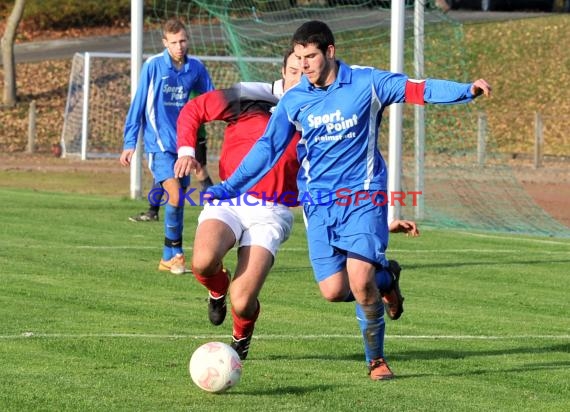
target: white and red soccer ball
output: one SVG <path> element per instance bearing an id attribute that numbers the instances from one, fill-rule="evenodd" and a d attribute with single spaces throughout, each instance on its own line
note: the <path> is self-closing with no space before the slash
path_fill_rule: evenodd
<path id="1" fill-rule="evenodd" d="M 192 355 L 189 364 L 189 371 L 193 382 L 200 388 L 208 392 L 219 393 L 224 391 L 238 384 L 241 377 L 242 369 L 242 364 L 238 354 L 231 346 L 221 342 L 208 342 L 197 348 Z"/>

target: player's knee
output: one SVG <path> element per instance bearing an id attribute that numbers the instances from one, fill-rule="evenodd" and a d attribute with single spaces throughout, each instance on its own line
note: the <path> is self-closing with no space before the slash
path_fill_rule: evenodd
<path id="1" fill-rule="evenodd" d="M 168 204 L 174 207 L 179 207 L 180 205 L 180 200 L 181 198 L 179 192 L 175 191 L 174 191 L 170 193 L 169 192 L 168 203 Z"/>
<path id="2" fill-rule="evenodd" d="M 255 317 L 257 312 L 258 307 L 257 298 L 253 296 L 248 296 L 244 294 L 239 296 L 235 296 L 231 291 L 230 293 L 231 303 L 233 312 L 239 317 L 245 319 L 251 319 Z"/>
<path id="3" fill-rule="evenodd" d="M 341 302 L 346 300 L 347 295 L 349 295 L 351 291 L 346 291 L 342 289 L 321 289 L 321 293 L 324 299 L 325 298 L 327 301 L 332 302 Z"/>
<path id="4" fill-rule="evenodd" d="M 194 253 L 192 260 L 192 271 L 206 277 L 213 276 L 220 270 L 220 266 L 219 262 L 211 257 L 201 254 L 201 255 Z"/>

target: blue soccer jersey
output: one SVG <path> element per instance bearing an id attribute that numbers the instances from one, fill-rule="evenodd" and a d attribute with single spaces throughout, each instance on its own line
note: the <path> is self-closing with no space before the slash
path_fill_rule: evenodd
<path id="1" fill-rule="evenodd" d="M 210 188 L 216 197 L 227 197 L 246 190 L 269 170 L 285 150 L 296 129 L 301 131 L 302 137 L 297 147 L 298 158 L 301 165 L 297 180 L 301 202 L 322 198 L 337 198 L 336 193 L 377 190 L 386 190 L 387 172 L 385 163 L 377 147 L 378 130 L 384 109 L 391 104 L 404 102 L 417 104 L 430 103 L 451 104 L 471 101 L 474 97 L 470 91 L 471 85 L 443 80 L 433 80 L 417 81 L 409 79 L 406 75 L 383 71 L 369 67 L 349 66 L 340 61 L 337 79 L 327 88 L 315 88 L 304 76 L 298 85 L 285 93 L 272 116 L 264 135 L 253 148 L 233 175 L 221 184 Z"/>
<path id="2" fill-rule="evenodd" d="M 141 69 L 140 79 L 138 88 L 126 118 L 124 133 L 124 144 L 123 149 L 135 149 L 139 130 L 143 128 L 144 142 L 144 148 L 146 153 L 167 152 L 177 153 L 177 144 L 176 125 L 178 116 L 183 107 L 190 97 L 192 93 L 201 94 L 214 89 L 213 83 L 207 70 L 201 61 L 188 55 L 183 66 L 179 71 L 173 65 L 167 49 L 164 52 L 153 56 L 146 60 Z"/>

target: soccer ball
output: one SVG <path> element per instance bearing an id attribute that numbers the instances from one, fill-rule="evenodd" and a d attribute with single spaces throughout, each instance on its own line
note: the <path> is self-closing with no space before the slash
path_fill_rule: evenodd
<path id="1" fill-rule="evenodd" d="M 242 364 L 238 354 L 232 347 L 224 343 L 218 342 L 208 342 L 197 348 L 192 355 L 189 364 L 189 371 L 193 382 L 200 388 L 206 391 L 216 393 L 220 393 L 238 384 L 241 377 L 242 369 Z"/>

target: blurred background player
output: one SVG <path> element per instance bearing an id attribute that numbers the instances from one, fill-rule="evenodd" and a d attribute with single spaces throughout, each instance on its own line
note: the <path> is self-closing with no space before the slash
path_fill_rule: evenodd
<path id="1" fill-rule="evenodd" d="M 180 179 L 174 176 L 174 164 L 177 158 L 176 137 L 176 123 L 180 112 L 193 93 L 197 95 L 213 90 L 214 86 L 206 67 L 197 59 L 188 55 L 188 35 L 183 22 L 170 18 L 163 26 L 162 32 L 164 51 L 147 59 L 141 69 L 140 80 L 136 93 L 128 112 L 125 124 L 123 151 L 119 160 L 123 166 L 129 166 L 135 149 L 139 131 L 143 128 L 144 148 L 147 155 L 148 164 L 155 182 L 159 183 L 168 195 L 168 201 L 164 207 L 164 244 L 162 257 L 157 268 L 162 271 L 169 271 L 174 274 L 182 274 L 186 272 L 183 244 L 183 219 L 184 203 L 180 201 L 180 193 L 188 188 L 190 180 L 189 176 Z"/>

